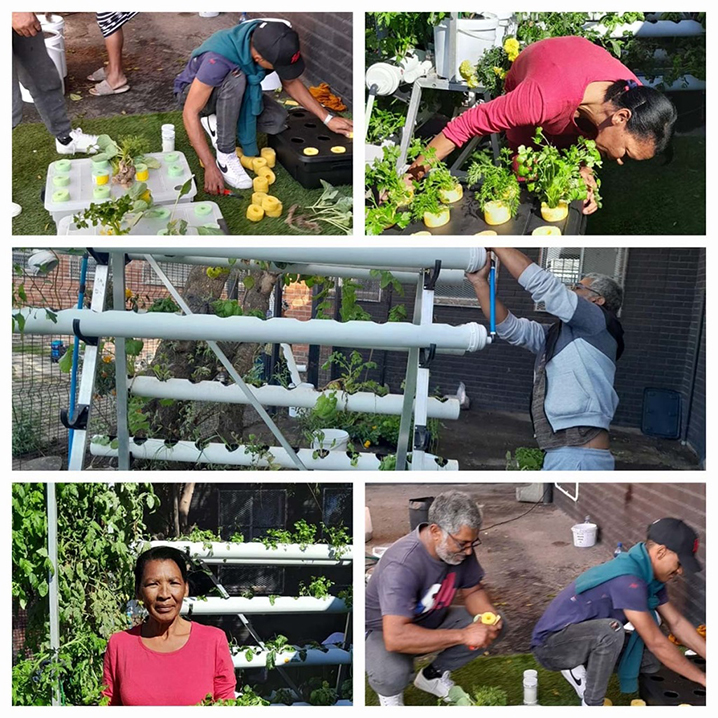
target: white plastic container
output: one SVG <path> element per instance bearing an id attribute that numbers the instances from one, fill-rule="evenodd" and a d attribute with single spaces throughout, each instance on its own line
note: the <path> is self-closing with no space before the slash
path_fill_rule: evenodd
<path id="1" fill-rule="evenodd" d="M 373 526 L 369 507 L 365 506 L 365 543 L 371 540 L 373 536 Z"/>
<path id="2" fill-rule="evenodd" d="M 323 449 L 331 451 L 346 451 L 348 445 L 349 435 L 347 431 L 336 429 L 324 429 L 318 431 L 312 441 L 311 447 L 315 450 L 319 449 Z M 323 433 L 323 439 L 321 435 Z"/>
<path id="3" fill-rule="evenodd" d="M 524 670 L 523 677 L 523 704 L 526 705 L 533 706 L 538 705 L 538 682 L 537 671 L 533 669 Z"/>
<path id="4" fill-rule="evenodd" d="M 67 74 L 65 56 L 64 39 L 58 32 L 42 28 L 45 35 L 45 44 L 49 55 L 54 64 L 57 69 L 61 81 L 63 95 L 65 91 L 64 77 Z M 24 102 L 33 103 L 32 97 L 29 91 L 20 83 L 21 96 Z"/>
<path id="5" fill-rule="evenodd" d="M 574 546 L 584 548 L 594 546 L 596 541 L 597 533 L 597 525 L 593 523 L 583 523 L 574 525 L 572 528 Z"/>
<path id="6" fill-rule="evenodd" d="M 170 153 L 175 151 L 175 128 L 174 124 L 163 124 L 161 127 L 162 149 L 162 153 Z"/>
<path id="7" fill-rule="evenodd" d="M 219 16 L 220 12 L 199 12 L 199 16 L 203 18 L 213 18 Z"/>
<path id="8" fill-rule="evenodd" d="M 61 76 L 64 78 L 68 75 L 64 42 L 65 32 L 65 21 L 62 16 L 55 14 L 41 14 L 37 15 L 43 29 L 52 32 L 58 33 L 62 39 L 62 54 L 61 58 L 62 66 Z"/>
<path id="9" fill-rule="evenodd" d="M 449 22 L 447 18 L 434 27 L 434 39 L 436 72 L 440 77 L 448 79 L 459 76 L 459 67 L 462 61 L 469 60 L 473 66 L 478 62 L 486 50 L 494 46 L 499 22 L 498 18 L 495 14 L 486 12 L 483 19 L 457 19 L 456 63 L 454 68 L 450 67 L 449 52 Z"/>

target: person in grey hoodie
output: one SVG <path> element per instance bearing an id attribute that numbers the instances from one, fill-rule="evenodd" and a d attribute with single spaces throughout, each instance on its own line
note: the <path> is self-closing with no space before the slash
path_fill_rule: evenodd
<path id="1" fill-rule="evenodd" d="M 534 381 L 530 407 L 535 437 L 540 448 L 545 451 L 543 470 L 614 470 L 614 460 L 610 451 L 608 430 L 618 404 L 618 397 L 613 387 L 616 364 L 624 349 L 622 327 L 616 315 L 621 306 L 623 294 L 621 286 L 607 275 L 589 274 L 569 288 L 555 276 L 537 265 L 516 248 L 493 248 L 493 252 L 519 284 L 530 293 L 534 301 L 543 303 L 546 312 L 558 318 L 558 322 L 546 324 L 514 316 L 497 297 L 496 304 L 496 330 L 499 337 L 511 344 L 526 348 L 535 354 Z M 489 261 L 479 272 L 467 274 L 486 317 L 490 318 Z"/>

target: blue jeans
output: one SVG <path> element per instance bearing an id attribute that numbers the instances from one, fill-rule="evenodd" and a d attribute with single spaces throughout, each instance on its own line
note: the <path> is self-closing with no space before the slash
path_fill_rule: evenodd
<path id="1" fill-rule="evenodd" d="M 542 471 L 613 471 L 615 467 L 615 462 L 610 450 L 576 447 L 569 446 L 546 450 Z"/>

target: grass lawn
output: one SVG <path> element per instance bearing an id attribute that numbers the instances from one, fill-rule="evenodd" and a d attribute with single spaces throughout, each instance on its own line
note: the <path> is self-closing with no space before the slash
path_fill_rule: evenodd
<path id="1" fill-rule="evenodd" d="M 523 705 L 523 671 L 527 669 L 538 669 L 538 699 L 541 706 L 580 706 L 580 701 L 572 688 L 558 672 L 547 671 L 539 666 L 531 654 L 518 654 L 506 656 L 484 656 L 453 672 L 451 678 L 469 694 L 481 687 L 497 687 L 507 692 L 508 705 Z M 438 705 L 438 699 L 431 695 L 415 688 L 412 683 L 404 692 L 405 705 Z M 638 698 L 638 694 L 622 694 L 619 689 L 617 676 L 613 675 L 610 682 L 607 696 L 615 706 L 629 706 L 632 699 Z M 366 689 L 366 705 L 378 705 L 378 698 L 367 682 Z"/>
<path id="2" fill-rule="evenodd" d="M 670 234 L 702 235 L 706 233 L 706 137 L 682 136 L 674 138 L 674 159 L 667 165 L 662 158 L 638 162 L 628 162 L 622 166 L 607 162 L 600 171 L 603 208 L 588 218 L 587 235 L 617 234 L 663 235 Z"/>
<path id="3" fill-rule="evenodd" d="M 270 188 L 272 194 L 282 201 L 284 208 L 282 218 L 266 218 L 256 223 L 246 220 L 246 211 L 250 202 L 251 190 L 244 191 L 242 198 L 210 196 L 203 191 L 203 172 L 187 138 L 179 111 L 149 115 L 115 116 L 107 118 L 82 120 L 80 125 L 85 132 L 96 134 L 107 134 L 117 141 L 127 135 L 140 135 L 150 139 L 152 152 L 161 151 L 161 124 L 172 123 L 176 129 L 175 149 L 184 153 L 195 175 L 198 191 L 194 201 L 212 200 L 218 204 L 232 235 L 307 235 L 308 233 L 287 226 L 285 220 L 288 209 L 295 204 L 305 207 L 314 203 L 322 193 L 321 189 L 307 190 L 290 176 L 279 164 L 275 167 L 276 181 Z M 56 235 L 55 225 L 39 196 L 45 185 L 46 174 L 49 163 L 63 157 L 56 153 L 54 140 L 41 123 L 20 124 L 13 132 L 12 143 L 13 169 L 12 200 L 22 206 L 23 212 L 13 220 L 13 234 Z M 326 223 L 320 223 L 322 234 L 336 235 L 338 231 Z M 351 186 L 342 186 L 341 194 L 351 195 Z M 260 134 L 260 146 L 265 143 L 266 136 Z M 81 158 L 87 155 L 77 155 L 73 158 Z"/>

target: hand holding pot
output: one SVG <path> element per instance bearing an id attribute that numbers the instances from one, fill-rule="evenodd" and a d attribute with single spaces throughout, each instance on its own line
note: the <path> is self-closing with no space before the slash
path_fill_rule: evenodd
<path id="1" fill-rule="evenodd" d="M 34 12 L 12 12 L 12 29 L 18 34 L 25 37 L 32 37 L 42 30 L 41 24 L 36 16 Z"/>
<path id="2" fill-rule="evenodd" d="M 593 171 L 591 168 L 583 166 L 580 170 L 580 174 L 586 185 L 587 195 L 582 212 L 587 215 L 595 212 L 599 208 L 594 197 L 594 190 L 597 186 Z"/>
<path id="3" fill-rule="evenodd" d="M 464 636 L 463 641 L 463 645 L 475 650 L 481 648 L 487 648 L 496 638 L 500 630 L 500 625 L 486 625 L 479 622 L 474 622 L 463 629 Z"/>

